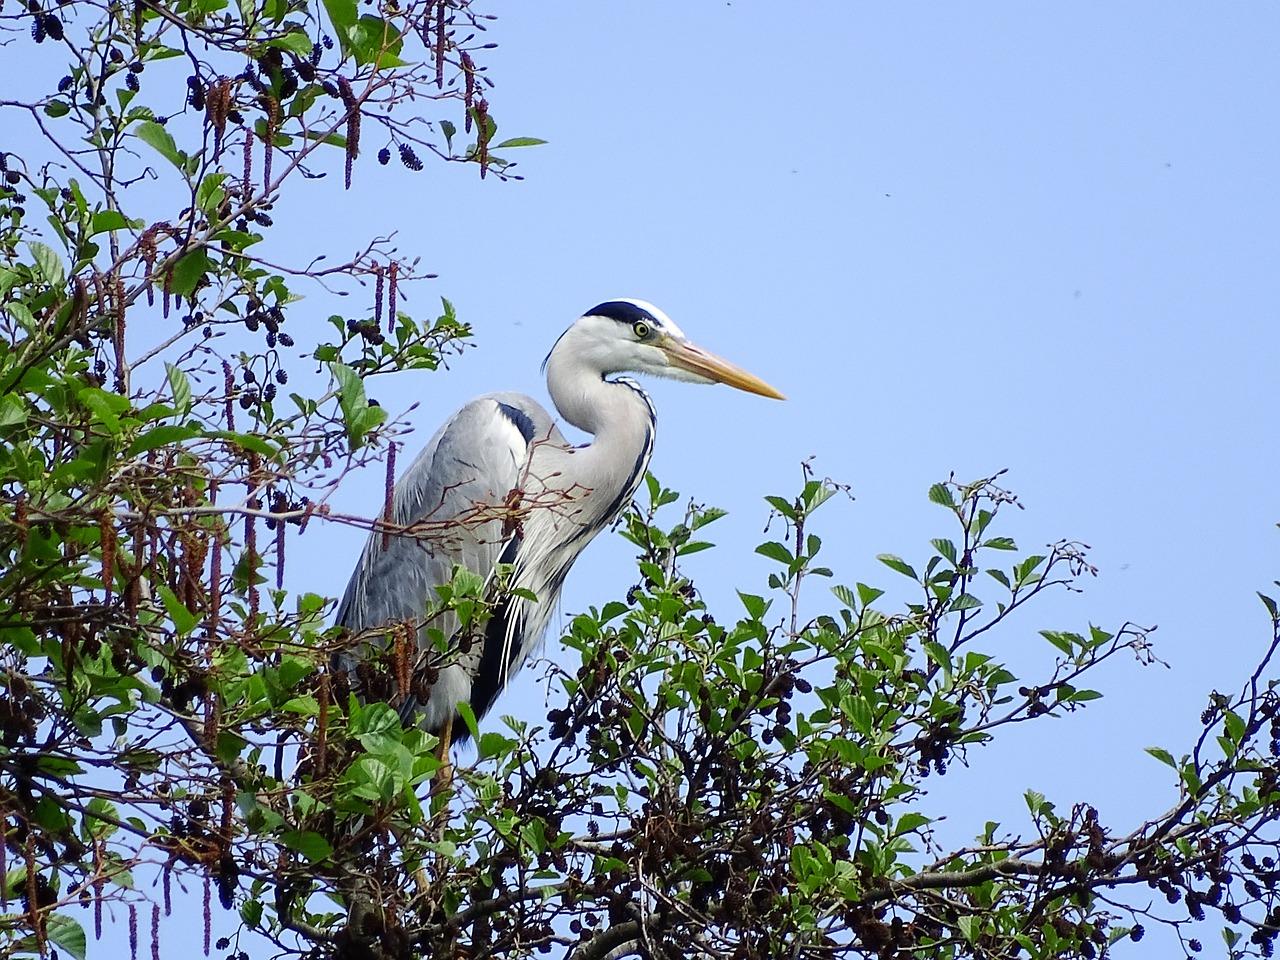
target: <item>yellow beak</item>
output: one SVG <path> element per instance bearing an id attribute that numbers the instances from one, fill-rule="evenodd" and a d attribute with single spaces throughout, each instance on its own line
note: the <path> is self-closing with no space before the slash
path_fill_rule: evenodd
<path id="1" fill-rule="evenodd" d="M 669 338 L 659 344 L 672 365 L 717 382 L 726 384 L 744 391 L 770 398 L 784 400 L 785 396 L 767 383 L 741 368 L 684 340 Z"/>

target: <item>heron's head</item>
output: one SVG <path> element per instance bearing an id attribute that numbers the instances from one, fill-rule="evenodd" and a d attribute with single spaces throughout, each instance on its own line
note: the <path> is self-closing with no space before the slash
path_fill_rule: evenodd
<path id="1" fill-rule="evenodd" d="M 691 343 L 680 328 L 660 309 L 642 300 L 626 298 L 606 301 L 589 310 L 570 327 L 552 349 L 552 356 L 566 351 L 577 361 L 600 371 L 601 375 L 622 372 L 636 372 L 701 384 L 724 383 L 745 391 L 776 399 L 785 399 L 781 393 L 762 380 L 731 363 Z"/>

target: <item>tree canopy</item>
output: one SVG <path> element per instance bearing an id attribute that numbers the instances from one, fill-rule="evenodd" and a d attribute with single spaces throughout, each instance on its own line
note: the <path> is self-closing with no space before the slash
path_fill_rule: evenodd
<path id="1" fill-rule="evenodd" d="M 301 180 L 321 178 L 335 198 L 377 164 L 466 163 L 482 177 L 513 178 L 512 151 L 541 141 L 499 137 L 484 65 L 487 17 L 466 0 L 357 5 L 353 0 L 31 2 L 0 9 L 10 43 L 35 44 L 50 73 L 24 78 L 0 99 L 0 311 L 0 954 L 87 957 L 110 924 L 126 929 L 132 955 L 162 955 L 155 925 L 184 885 L 203 894 L 204 953 L 217 956 L 450 957 L 1102 957 L 1160 927 L 1191 957 L 1211 930 L 1231 956 L 1270 956 L 1279 926 L 1280 721 L 1273 658 L 1280 636 L 1276 601 L 1262 596 L 1259 662 L 1232 693 L 1209 693 L 1196 742 L 1149 749 L 1179 786 L 1138 828 L 1116 829 L 1089 806 L 1027 793 L 1024 824 L 991 824 L 965 848 L 945 848 L 924 786 L 1016 726 L 1067 717 L 1099 697 L 1098 667 L 1120 656 L 1155 662 L 1149 632 L 1131 623 L 1042 630 L 1043 658 L 1016 677 L 999 638 L 1028 629 L 1028 605 L 1093 573 L 1083 545 L 1067 541 L 1026 552 L 1001 531 L 1001 513 L 1018 504 L 996 476 L 931 486 L 940 534 L 922 558 L 881 554 L 886 584 L 849 583 L 822 565 L 823 505 L 845 489 L 806 470 L 798 491 L 765 499 L 773 535 L 756 550 L 776 566 L 764 585 L 741 585 L 737 608 L 712 610 L 681 564 L 704 549 L 721 510 L 682 498 L 652 477 L 620 530 L 637 550 L 636 586 L 573 617 L 565 637 L 573 668 L 547 667 L 550 711 L 473 728 L 477 757 L 433 795 L 435 737 L 401 722 L 396 707 L 456 655 L 447 638 L 415 660 L 408 630 L 398 630 L 365 668 L 358 697 L 331 657 L 354 641 L 329 625 L 327 598 L 286 589 L 286 556 L 336 523 L 429 538 L 443 533 L 330 510 L 331 494 L 352 470 L 377 464 L 393 482 L 401 425 L 368 395 L 376 377 L 435 368 L 461 349 L 471 331 L 447 300 L 426 310 L 406 293 L 430 275 L 382 238 L 369 238 L 346 263 L 285 259 L 269 243 L 279 200 Z M 480 572 L 459 570 L 437 603 L 480 626 L 495 603 Z M 325 321 L 299 307 L 305 291 L 338 310 Z"/>

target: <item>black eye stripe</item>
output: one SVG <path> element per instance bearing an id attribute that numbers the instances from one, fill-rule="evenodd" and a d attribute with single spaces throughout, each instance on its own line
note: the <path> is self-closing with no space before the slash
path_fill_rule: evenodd
<path id="1" fill-rule="evenodd" d="M 644 323 L 651 329 L 658 329 L 662 326 L 651 313 L 643 308 L 627 301 L 606 301 L 587 311 L 586 316 L 598 316 L 629 325 Z"/>

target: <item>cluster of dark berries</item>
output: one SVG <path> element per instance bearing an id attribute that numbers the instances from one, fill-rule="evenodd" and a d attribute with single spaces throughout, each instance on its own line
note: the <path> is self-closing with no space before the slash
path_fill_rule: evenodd
<path id="1" fill-rule="evenodd" d="M 171 677 L 165 676 L 160 682 L 161 695 L 173 705 L 174 709 L 182 713 L 189 712 L 193 699 L 203 697 L 207 690 L 207 681 L 202 672 L 197 669 L 192 669 L 186 678 L 175 684 Z"/>
<path id="2" fill-rule="evenodd" d="M 290 499 L 283 491 L 275 491 L 271 498 L 271 511 L 276 514 L 295 513 L 300 515 L 286 517 L 283 522 L 292 525 L 301 526 L 304 518 L 301 514 L 305 511 L 310 501 L 308 497 L 303 496 L 295 500 Z M 265 524 L 268 529 L 274 530 L 279 522 L 273 517 L 266 517 Z"/>
<path id="3" fill-rule="evenodd" d="M 31 35 L 37 44 L 42 43 L 46 37 L 55 41 L 61 41 L 64 37 L 64 30 L 62 22 L 55 14 L 41 12 L 40 4 L 35 0 L 31 0 L 27 7 L 33 15 L 33 21 L 31 29 Z"/>
<path id="4" fill-rule="evenodd" d="M 367 344 L 377 346 L 385 343 L 385 337 L 376 321 L 372 320 L 361 320 L 349 319 L 347 323 L 347 328 L 353 334 L 357 334 L 363 338 Z"/>
<path id="5" fill-rule="evenodd" d="M 17 746 L 19 742 L 34 738 L 37 725 L 45 716 L 44 704 L 22 675 L 10 673 L 7 680 L 6 696 L 0 698 L 0 742 L 9 749 Z"/>
<path id="6" fill-rule="evenodd" d="M 416 172 L 423 169 L 423 163 L 411 146 L 407 143 L 401 143 L 398 148 L 401 161 L 404 166 L 410 170 Z"/>
<path id="7" fill-rule="evenodd" d="M 777 699 L 765 702 L 759 709 L 760 716 L 766 721 L 772 713 L 774 720 L 773 724 L 764 728 L 760 738 L 766 745 L 785 737 L 790 726 L 792 709 L 790 701 L 797 690 L 803 693 L 811 692 L 812 686 L 797 674 L 798 664 L 793 658 L 787 658 L 765 667 L 762 678 L 762 690 L 768 691 L 768 695 Z"/>
<path id="8" fill-rule="evenodd" d="M 265 339 L 269 347 L 282 346 L 287 348 L 294 346 L 294 340 L 290 335 L 279 329 L 285 318 L 283 310 L 278 304 L 269 307 L 252 303 L 243 321 L 248 332 L 256 332 L 261 328 L 266 330 Z"/>

